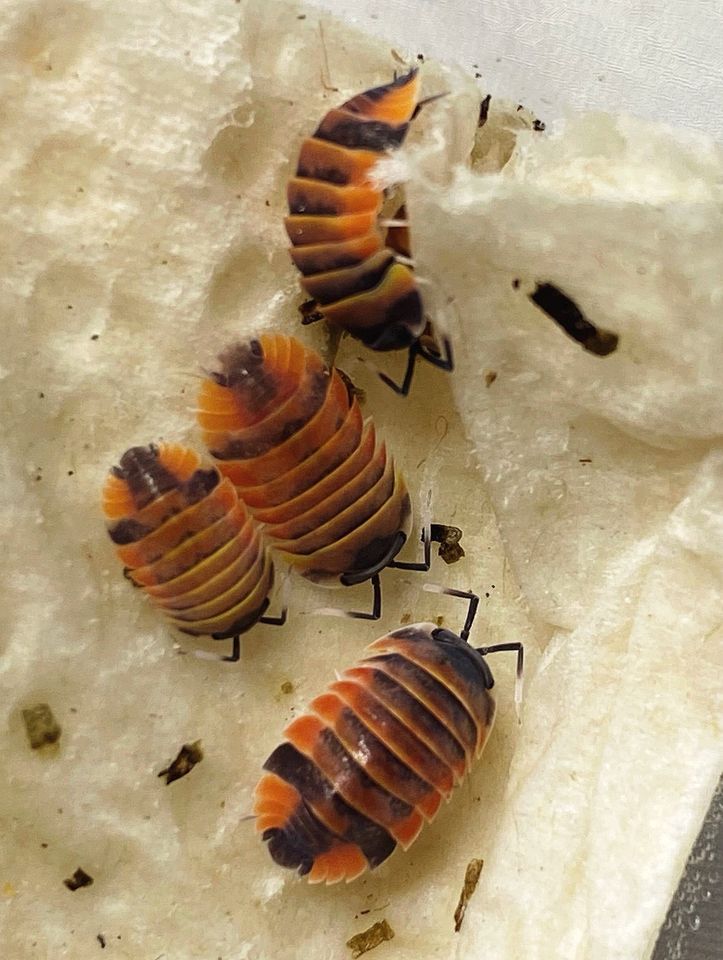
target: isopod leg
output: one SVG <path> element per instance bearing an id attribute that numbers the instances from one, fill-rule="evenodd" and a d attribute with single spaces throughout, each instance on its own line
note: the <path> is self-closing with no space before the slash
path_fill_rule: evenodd
<path id="1" fill-rule="evenodd" d="M 432 365 L 447 372 L 451 372 L 454 368 L 454 357 L 451 341 L 447 338 L 443 336 L 441 344 L 442 348 L 441 354 L 436 354 L 420 344 L 417 350 L 418 354 L 425 360 Z"/>
<path id="2" fill-rule="evenodd" d="M 377 572 L 369 579 L 372 586 L 373 594 L 372 607 L 371 611 L 347 611 L 340 608 L 318 608 L 312 611 L 313 614 L 329 616 L 335 616 L 355 619 L 372 620 L 374 621 L 380 619 L 382 603 L 380 578 Z"/>
<path id="3" fill-rule="evenodd" d="M 407 367 L 401 384 L 397 384 L 387 375 L 381 372 L 378 373 L 379 378 L 396 393 L 401 396 L 408 396 L 413 378 L 416 358 L 420 351 L 420 347 L 417 340 L 408 348 L 408 358 Z"/>
<path id="4" fill-rule="evenodd" d="M 389 567 L 399 569 L 425 572 L 429 571 L 431 564 L 431 550 L 432 534 L 431 527 L 425 527 L 422 532 L 421 538 L 423 545 L 423 561 L 401 561 L 393 560 L 388 565 Z"/>
<path id="5" fill-rule="evenodd" d="M 493 653 L 509 651 L 517 651 L 516 677 L 515 692 L 514 697 L 516 710 L 519 718 L 519 707 L 522 701 L 523 678 L 524 668 L 524 645 L 520 642 L 511 642 L 498 644 L 488 647 L 477 648 L 478 652 L 483 656 Z"/>
<path id="6" fill-rule="evenodd" d="M 467 641 L 476 615 L 479 604 L 479 598 L 476 594 L 466 591 L 462 591 L 450 588 L 446 588 L 436 584 L 424 584 L 423 589 L 428 592 L 432 592 L 468 600 L 468 609 L 463 628 L 459 635 L 463 640 Z"/>

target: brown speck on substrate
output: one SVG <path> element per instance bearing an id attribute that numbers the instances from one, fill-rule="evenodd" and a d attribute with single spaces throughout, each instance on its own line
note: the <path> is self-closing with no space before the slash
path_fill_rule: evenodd
<path id="1" fill-rule="evenodd" d="M 281 684 L 281 692 L 284 694 L 290 694 L 294 691 L 294 686 L 292 682 L 287 680 Z"/>
<path id="2" fill-rule="evenodd" d="M 489 388 L 496 380 L 498 375 L 496 371 L 486 371 L 484 375 L 485 385 Z"/>
<path id="3" fill-rule="evenodd" d="M 184 744 L 171 764 L 166 768 L 158 773 L 158 777 L 166 777 L 166 786 L 187 775 L 203 758 L 203 752 L 201 746 L 201 741 L 197 740 L 189 744 Z"/>
<path id="4" fill-rule="evenodd" d="M 105 949 L 106 945 L 106 941 L 104 936 L 102 936 L 104 935 L 100 933 L 96 935 L 96 938 L 101 947 L 101 949 Z"/>
<path id="5" fill-rule="evenodd" d="M 400 617 L 400 623 L 404 625 L 410 623 L 412 618 L 412 613 L 406 612 Z"/>
<path id="6" fill-rule="evenodd" d="M 366 930 L 350 938 L 346 944 L 352 952 L 352 960 L 353 960 L 372 950 L 385 941 L 390 941 L 395 935 L 393 930 L 387 920 L 381 920 Z"/>
<path id="7" fill-rule="evenodd" d="M 444 615 L 440 615 L 435 618 L 435 621 L 438 627 L 442 627 L 444 624 Z"/>
<path id="8" fill-rule="evenodd" d="M 70 878 L 65 879 L 63 882 L 68 889 L 73 892 L 81 888 L 92 885 L 94 881 L 92 877 L 79 867 Z"/>
<path id="9" fill-rule="evenodd" d="M 21 710 L 31 748 L 38 749 L 44 746 L 57 743 L 60 738 L 62 729 L 55 719 L 48 704 L 40 703 L 32 707 Z"/>
<path id="10" fill-rule="evenodd" d="M 541 132 L 545 131 L 546 127 L 545 122 L 535 119 L 532 126 L 533 130 L 537 132 Z"/>
<path id="11" fill-rule="evenodd" d="M 484 863 L 483 859 L 472 859 L 469 863 L 466 869 L 463 887 L 456 910 L 454 914 L 454 926 L 455 932 L 459 932 L 463 922 L 468 903 L 477 886 Z"/>
<path id="12" fill-rule="evenodd" d="M 462 537 L 462 530 L 454 526 L 443 525 L 439 524 L 432 524 L 431 531 L 432 540 L 439 543 L 438 554 L 446 564 L 450 565 L 458 561 L 465 556 L 465 552 L 459 542 Z"/>

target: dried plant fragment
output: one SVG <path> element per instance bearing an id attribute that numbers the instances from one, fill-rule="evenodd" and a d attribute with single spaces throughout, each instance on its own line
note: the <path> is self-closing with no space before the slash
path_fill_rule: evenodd
<path id="1" fill-rule="evenodd" d="M 94 881 L 92 877 L 79 867 L 70 878 L 65 879 L 63 882 L 68 889 L 73 892 L 81 888 L 91 886 Z"/>
<path id="2" fill-rule="evenodd" d="M 57 743 L 60 738 L 62 729 L 55 719 L 49 704 L 41 703 L 23 710 L 22 714 L 30 744 L 33 749 L 38 749 L 44 746 Z"/>
<path id="3" fill-rule="evenodd" d="M 158 777 L 166 776 L 166 785 L 167 785 L 187 775 L 203 758 L 203 752 L 201 746 L 201 741 L 197 740 L 189 744 L 184 744 L 175 758 L 169 766 L 169 767 L 159 772 Z"/>
<path id="4" fill-rule="evenodd" d="M 390 941 L 395 935 L 393 930 L 386 919 L 374 923 L 370 928 L 357 934 L 349 939 L 346 944 L 352 950 L 352 960 L 354 960 L 364 954 L 372 950 L 385 941 Z"/>
<path id="5" fill-rule="evenodd" d="M 462 536 L 462 529 L 453 526 L 438 524 L 432 524 L 431 531 L 431 537 L 433 541 L 439 543 L 438 554 L 446 564 L 450 565 L 458 561 L 465 556 L 465 552 L 460 543 Z"/>
<path id="6" fill-rule="evenodd" d="M 478 885 L 479 879 L 484 863 L 483 859 L 472 859 L 467 866 L 465 873 L 464 883 L 457 907 L 454 914 L 455 928 L 455 932 L 459 932 L 461 928 L 469 901 Z"/>
<path id="7" fill-rule="evenodd" d="M 535 291 L 528 298 L 553 320 L 574 340 L 582 345 L 585 350 L 601 357 L 607 356 L 617 349 L 619 338 L 615 333 L 597 327 L 588 320 L 575 302 L 555 286 L 549 283 L 537 284 Z"/>

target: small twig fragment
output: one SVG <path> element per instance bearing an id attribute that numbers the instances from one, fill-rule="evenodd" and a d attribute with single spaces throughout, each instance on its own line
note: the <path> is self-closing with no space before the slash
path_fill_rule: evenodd
<path id="1" fill-rule="evenodd" d="M 50 707 L 45 703 L 40 703 L 29 708 L 21 710 L 31 748 L 38 749 L 47 745 L 57 743 L 60 738 L 62 729 L 55 719 Z"/>
<path id="2" fill-rule="evenodd" d="M 375 948 L 385 941 L 390 941 L 395 935 L 393 930 L 386 919 L 384 919 L 374 924 L 366 930 L 350 938 L 346 944 L 352 952 L 352 960 L 356 960 L 359 957 Z"/>
<path id="3" fill-rule="evenodd" d="M 158 773 L 158 777 L 165 777 L 167 785 L 187 775 L 203 758 L 203 753 L 200 739 L 189 744 L 184 744 L 175 758 L 169 766 Z"/>
<path id="4" fill-rule="evenodd" d="M 455 932 L 459 932 L 461 928 L 469 901 L 473 894 L 477 886 L 484 863 L 483 859 L 472 859 L 467 866 L 462 890 L 457 907 L 454 914 Z"/>

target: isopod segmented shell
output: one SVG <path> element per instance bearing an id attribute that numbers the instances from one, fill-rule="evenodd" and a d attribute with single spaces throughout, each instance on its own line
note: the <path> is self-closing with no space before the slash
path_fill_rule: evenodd
<path id="1" fill-rule="evenodd" d="M 109 532 L 130 579 L 143 589 L 172 625 L 186 633 L 221 638 L 236 636 L 257 622 L 268 606 L 268 595 L 273 583 L 273 563 L 259 525 L 239 498 L 234 486 L 212 463 L 204 464 L 195 452 L 179 445 L 163 444 L 129 448 L 109 474 L 103 490 L 103 505 Z"/>
<path id="2" fill-rule="evenodd" d="M 285 740 L 268 758 L 255 793 L 256 824 L 276 864 L 296 870 L 312 882 L 351 880 L 386 860 L 398 845 L 406 850 L 459 784 L 483 749 L 494 719 L 493 678 L 483 655 L 454 634 L 427 622 L 398 629 L 371 644 L 364 659 L 345 671 L 285 729 Z"/>
<path id="3" fill-rule="evenodd" d="M 344 576 L 359 578 L 392 560 L 404 543 L 411 523 L 410 503 L 405 482 L 370 421 L 364 424 L 358 403 L 338 371 L 328 368 L 318 354 L 291 336 L 265 335 L 251 342 L 233 345 L 220 356 L 220 369 L 203 383 L 198 401 L 198 417 L 204 440 L 223 475 L 234 483 L 239 496 L 263 528 L 269 543 L 306 577 L 318 581 L 337 581 Z"/>
<path id="4" fill-rule="evenodd" d="M 412 269 L 396 257 L 400 246 L 384 235 L 379 220 L 384 193 L 370 177 L 370 170 L 387 151 L 399 147 L 404 140 L 418 101 L 419 85 L 418 71 L 413 70 L 390 83 L 365 91 L 328 112 L 315 131 L 302 145 L 295 176 L 290 180 L 287 192 L 290 214 L 285 220 L 293 261 L 302 274 L 301 283 L 330 325 L 346 330 L 375 351 L 408 348 L 426 328 L 422 302 Z"/>

